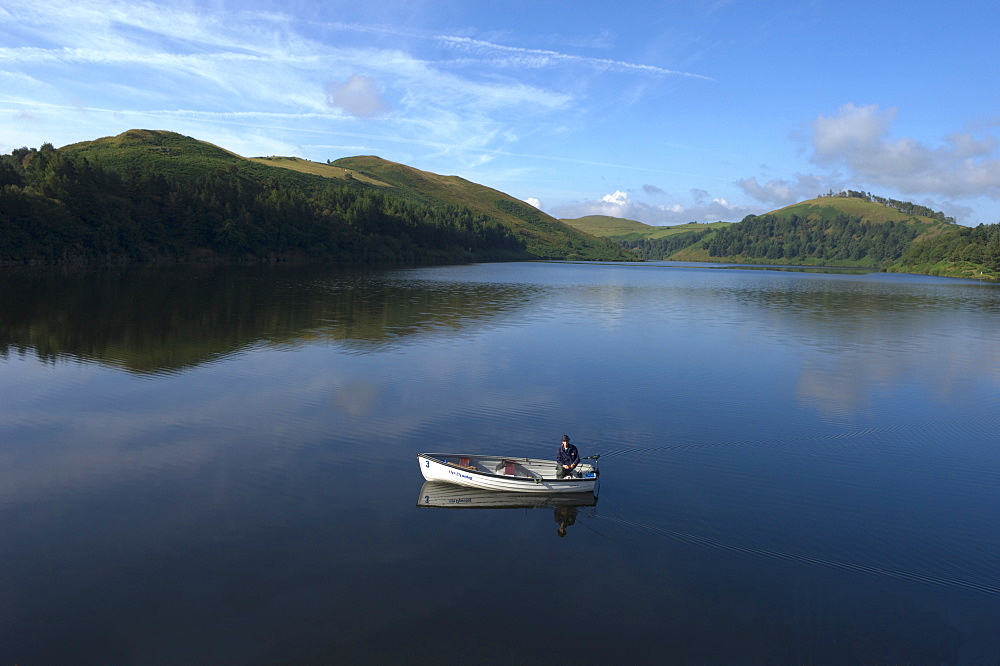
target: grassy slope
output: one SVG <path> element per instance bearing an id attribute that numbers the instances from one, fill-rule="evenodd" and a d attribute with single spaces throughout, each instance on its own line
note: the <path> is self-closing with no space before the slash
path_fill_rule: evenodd
<path id="1" fill-rule="evenodd" d="M 248 158 L 253 162 L 286 169 L 294 171 L 348 182 L 352 180 L 361 182 L 379 187 L 391 187 L 390 185 L 361 173 L 352 170 L 323 163 L 314 162 L 300 158 L 272 156 L 273 157 L 262 157 Z"/>
<path id="2" fill-rule="evenodd" d="M 576 229 L 595 236 L 606 238 L 616 238 L 637 235 L 642 236 L 652 232 L 654 227 L 635 220 L 599 215 L 591 215 L 573 219 L 561 219 L 560 221 Z"/>
<path id="3" fill-rule="evenodd" d="M 445 203 L 468 208 L 474 212 L 486 214 L 511 228 L 526 241 L 528 251 L 541 258 L 589 259 L 596 260 L 627 260 L 635 257 L 607 241 L 577 230 L 517 199 L 501 192 L 456 176 L 445 176 L 427 172 L 372 156 L 358 156 L 333 161 L 332 166 L 346 169 L 388 184 L 411 197 L 427 203 Z"/>
<path id="4" fill-rule="evenodd" d="M 821 197 L 795 204 L 773 211 L 773 215 L 792 214 L 819 219 L 838 214 L 858 216 L 873 222 L 904 221 L 913 221 L 923 226 L 925 231 L 920 235 L 941 233 L 945 228 L 954 228 L 952 225 L 928 217 L 906 214 L 881 204 L 850 197 Z"/>

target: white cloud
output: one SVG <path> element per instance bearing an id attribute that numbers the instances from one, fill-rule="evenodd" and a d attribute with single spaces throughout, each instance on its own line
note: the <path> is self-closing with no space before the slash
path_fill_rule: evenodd
<path id="1" fill-rule="evenodd" d="M 859 152 L 882 141 L 897 113 L 897 109 L 892 108 L 880 113 L 877 105 L 858 107 L 849 103 L 840 108 L 838 115 L 830 117 L 820 116 L 813 122 L 813 140 L 816 161 L 839 160 L 845 155 Z"/>
<path id="2" fill-rule="evenodd" d="M 735 182 L 746 194 L 760 201 L 778 206 L 783 206 L 805 200 L 814 198 L 832 187 L 832 185 L 823 186 L 824 181 L 819 176 L 797 174 L 794 181 L 775 179 L 770 180 L 763 184 L 759 183 L 756 177 L 741 179 Z"/>
<path id="3" fill-rule="evenodd" d="M 628 194 L 619 190 L 617 190 L 612 194 L 605 195 L 602 199 L 602 201 L 615 206 L 626 208 L 630 206 L 631 202 Z"/>
<path id="4" fill-rule="evenodd" d="M 932 147 L 912 138 L 890 138 L 890 130 L 899 110 L 895 108 L 882 110 L 877 105 L 859 106 L 844 104 L 833 117 L 820 116 L 813 122 L 813 162 L 823 166 L 842 166 L 849 169 L 851 178 L 876 187 L 889 187 L 906 194 L 942 195 L 951 197 L 978 196 L 1000 199 L 1000 163 L 997 138 L 991 135 L 978 137 L 964 133 L 954 133 L 943 138 L 941 146 Z"/>
<path id="5" fill-rule="evenodd" d="M 977 157 L 985 157 L 993 153 L 997 150 L 998 142 L 997 138 L 991 136 L 978 140 L 970 134 L 956 133 L 945 137 L 945 140 L 954 147 L 955 157 L 959 159 L 965 159 Z"/>
<path id="6" fill-rule="evenodd" d="M 534 207 L 540 210 L 542 209 L 542 203 L 538 198 L 530 197 L 526 199 L 525 198 L 525 202 Z"/>

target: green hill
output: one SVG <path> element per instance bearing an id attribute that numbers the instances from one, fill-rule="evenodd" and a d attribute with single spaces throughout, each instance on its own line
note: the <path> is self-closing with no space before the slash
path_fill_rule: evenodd
<path id="1" fill-rule="evenodd" d="M 607 260 L 626 260 L 634 258 L 616 245 L 576 230 L 521 201 L 503 193 L 458 177 L 434 174 L 372 156 L 343 158 L 330 164 L 313 162 L 299 158 L 278 156 L 245 158 L 208 143 L 167 131 L 130 130 L 120 135 L 67 146 L 60 150 L 73 151 L 93 161 L 121 172 L 131 169 L 155 169 L 163 175 L 185 178 L 205 177 L 219 169 L 230 169 L 241 175 L 254 179 L 273 178 L 286 185 L 315 189 L 324 187 L 331 179 L 340 185 L 355 188 L 375 187 L 387 196 L 431 206 L 457 206 L 488 217 L 509 228 L 524 241 L 529 258 Z"/>
<path id="2" fill-rule="evenodd" d="M 350 158 L 331 165 L 290 157 L 245 158 L 209 143 L 168 131 L 130 130 L 119 135 L 69 145 L 62 148 L 20 149 L 0 158 L 0 197 L 0 262 L 124 262 L 208 260 L 318 259 L 352 263 L 402 263 L 538 258 L 616 260 L 635 258 L 614 244 L 580 232 L 503 193 L 456 177 L 439 176 L 371 157 Z"/>
<path id="3" fill-rule="evenodd" d="M 636 237 L 647 236 L 658 228 L 634 220 L 609 216 L 597 215 L 591 215 L 572 219 L 561 219 L 560 221 L 576 229 L 598 237 L 616 239 L 628 237 Z"/>
<path id="4" fill-rule="evenodd" d="M 912 212 L 907 213 L 889 205 L 856 197 L 846 196 L 824 196 L 787 206 L 769 214 L 784 217 L 796 215 L 809 220 L 826 220 L 841 215 L 857 217 L 874 223 L 897 222 L 910 222 L 923 225 L 929 229 L 940 229 L 953 225 L 953 221 L 948 224 L 942 213 L 936 213 L 925 208 L 908 204 Z M 895 202 L 903 206 L 904 202 Z"/>
<path id="5" fill-rule="evenodd" d="M 883 268 L 901 257 L 912 242 L 946 232 L 955 227 L 939 213 L 901 202 L 892 202 L 898 207 L 852 196 L 828 196 L 805 201 L 759 216 L 747 216 L 741 222 L 720 230 L 675 253 L 671 258 L 676 260 L 748 263 L 780 263 L 794 265 L 832 265 Z M 903 213 L 899 208 L 910 210 Z"/>
<path id="6" fill-rule="evenodd" d="M 326 165 L 291 159 L 249 160 L 213 145 L 171 132 L 131 130 L 120 135 L 67 146 L 57 150 L 47 143 L 39 149 L 22 148 L 0 157 L 0 263 L 133 263 L 191 261 L 321 260 L 342 263 L 431 263 L 533 258 L 515 233 L 496 219 L 447 202 L 434 200 L 418 201 L 388 185 Z"/>
<path id="7" fill-rule="evenodd" d="M 280 174 L 282 181 L 303 185 L 307 180 L 296 175 L 288 177 L 293 171 L 283 172 L 247 159 L 209 143 L 168 131 L 133 129 L 116 136 L 72 144 L 59 148 L 60 152 L 74 155 L 121 174 L 132 172 L 147 173 L 155 172 L 166 177 L 186 180 L 206 177 L 219 170 L 234 169 L 239 174 L 250 178 L 261 179 Z"/>
<path id="8" fill-rule="evenodd" d="M 971 228 L 959 226 L 943 214 L 912 203 L 877 197 L 867 193 L 847 191 L 801 202 L 758 216 L 752 215 L 737 223 L 686 224 L 668 227 L 655 227 L 633 220 L 603 216 L 590 216 L 562 221 L 586 232 L 612 240 L 644 259 L 755 264 L 820 265 L 854 266 L 892 271 L 983 279 L 1000 279 L 1000 224 Z"/>
<path id="9" fill-rule="evenodd" d="M 591 216 L 565 222 L 613 241 L 646 259 L 730 263 L 780 263 L 794 265 L 834 265 L 885 268 L 899 260 L 911 245 L 942 234 L 954 233 L 956 225 L 942 214 L 913 204 L 874 197 L 864 193 L 851 192 L 836 196 L 825 196 L 791 205 L 760 216 L 750 215 L 738 223 L 689 224 L 666 227 L 654 227 L 636 221 L 602 216 Z"/>

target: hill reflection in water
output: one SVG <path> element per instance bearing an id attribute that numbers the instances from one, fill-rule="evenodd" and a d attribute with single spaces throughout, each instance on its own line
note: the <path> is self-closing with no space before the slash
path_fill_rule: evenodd
<path id="1" fill-rule="evenodd" d="M 500 319 L 523 308 L 540 292 L 531 286 L 457 283 L 426 289 L 409 281 L 395 279 L 396 270 L 336 270 L 329 267 L 187 266 L 166 268 L 87 271 L 9 270 L 0 281 L 0 354 L 34 354 L 46 361 L 69 359 L 98 363 L 136 373 L 172 373 L 218 360 L 259 345 L 294 345 L 306 342 L 334 342 L 360 354 L 402 343 L 417 336 L 454 333 Z"/>

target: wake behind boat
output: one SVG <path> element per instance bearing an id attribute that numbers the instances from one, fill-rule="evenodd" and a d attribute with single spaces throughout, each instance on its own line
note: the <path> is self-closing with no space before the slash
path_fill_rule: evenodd
<path id="1" fill-rule="evenodd" d="M 421 453 L 417 455 L 421 472 L 426 481 L 437 481 L 488 490 L 525 493 L 570 493 L 593 492 L 598 478 L 597 455 L 582 459 L 574 474 L 561 479 L 557 477 L 557 462 L 552 460 L 486 455 L 439 453 Z"/>

